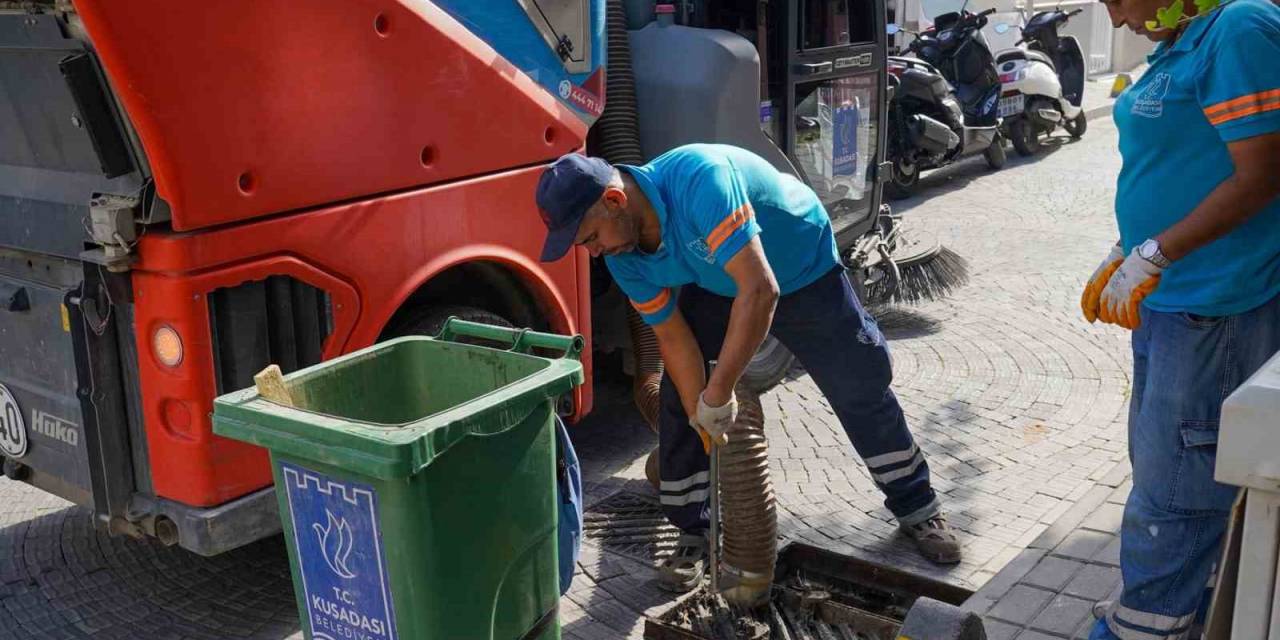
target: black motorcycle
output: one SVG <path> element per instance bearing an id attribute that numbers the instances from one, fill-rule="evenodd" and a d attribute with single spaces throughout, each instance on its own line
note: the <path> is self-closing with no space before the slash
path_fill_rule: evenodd
<path id="1" fill-rule="evenodd" d="M 994 9 L 974 14 L 962 10 L 939 15 L 934 21 L 934 26 L 918 34 L 907 47 L 917 58 L 891 56 L 888 60 L 890 87 L 887 158 L 893 165 L 892 177 L 886 185 L 886 193 L 893 198 L 905 198 L 913 193 L 923 170 L 942 167 L 966 156 L 983 153 L 991 169 L 1001 169 L 1006 159 L 997 110 L 1001 86 L 993 55 L 981 31 Z M 896 25 L 889 25 L 890 35 L 902 30 Z"/>

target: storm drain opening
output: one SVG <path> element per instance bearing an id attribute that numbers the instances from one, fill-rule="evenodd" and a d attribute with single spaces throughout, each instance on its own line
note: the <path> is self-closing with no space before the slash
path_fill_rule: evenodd
<path id="1" fill-rule="evenodd" d="M 584 514 L 584 535 L 598 544 L 603 549 L 654 566 L 670 555 L 676 546 L 676 541 L 680 533 L 666 518 L 656 497 L 652 497 L 628 491 L 621 491 L 604 499 L 587 509 Z"/>
<path id="2" fill-rule="evenodd" d="M 769 605 L 747 612 L 732 612 L 721 597 L 714 597 L 703 588 L 684 596 L 669 610 L 657 617 L 646 619 L 644 638 L 653 640 L 897 640 L 908 611 L 919 597 L 926 597 L 959 607 L 973 593 L 967 589 L 800 543 L 791 543 L 780 553 Z"/>

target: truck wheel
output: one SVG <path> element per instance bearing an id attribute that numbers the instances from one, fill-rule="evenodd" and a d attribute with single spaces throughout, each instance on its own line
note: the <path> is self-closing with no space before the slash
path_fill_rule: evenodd
<path id="1" fill-rule="evenodd" d="M 771 335 L 766 335 L 764 342 L 749 362 L 740 380 L 749 389 L 757 393 L 764 393 L 781 382 L 790 369 L 794 360 L 794 356 L 784 345 Z"/>
<path id="2" fill-rule="evenodd" d="M 984 157 L 990 169 L 994 170 L 998 170 L 1004 167 L 1007 159 L 1007 155 L 1004 146 L 1004 136 L 998 133 L 987 149 L 984 150 Z"/>
<path id="3" fill-rule="evenodd" d="M 909 197 L 915 193 L 921 172 L 918 167 L 899 159 L 893 159 L 891 180 L 885 184 L 885 193 L 890 199 L 897 200 Z"/>
<path id="4" fill-rule="evenodd" d="M 1064 128 L 1071 138 L 1078 139 L 1083 136 L 1087 129 L 1087 117 L 1083 110 L 1074 119 L 1064 122 Z"/>
<path id="5" fill-rule="evenodd" d="M 1015 149 L 1020 156 L 1027 157 L 1034 155 L 1039 151 L 1040 147 L 1039 135 L 1034 125 L 1025 118 L 1019 118 L 1010 125 L 1010 137 Z"/>
<path id="6" fill-rule="evenodd" d="M 437 336 L 448 318 L 455 316 L 463 320 L 507 327 L 513 326 L 510 321 L 492 312 L 474 307 L 459 305 L 443 305 L 441 306 L 425 306 L 415 309 L 395 325 L 394 329 L 388 332 L 390 337 L 399 337 L 416 335 Z M 463 339 L 458 342 L 503 348 L 508 346 L 475 339 Z"/>

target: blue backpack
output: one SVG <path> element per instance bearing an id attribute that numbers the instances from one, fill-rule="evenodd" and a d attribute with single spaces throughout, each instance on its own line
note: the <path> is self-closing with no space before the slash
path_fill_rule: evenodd
<path id="1" fill-rule="evenodd" d="M 556 436 L 557 446 L 556 469 L 558 496 L 558 524 L 557 529 L 558 545 L 560 594 L 564 595 L 570 588 L 579 556 L 583 529 L 583 504 L 581 472 L 579 461 L 563 421 L 557 415 L 556 420 L 557 431 Z"/>

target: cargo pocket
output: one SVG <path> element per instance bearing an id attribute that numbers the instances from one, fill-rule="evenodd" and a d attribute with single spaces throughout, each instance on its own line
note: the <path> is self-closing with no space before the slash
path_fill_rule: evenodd
<path id="1" fill-rule="evenodd" d="M 1219 427 L 1219 420 L 1184 420 L 1179 423 L 1181 445 L 1171 489 L 1169 507 L 1171 511 L 1190 515 L 1199 514 L 1224 514 L 1229 510 L 1236 492 L 1234 487 L 1217 483 L 1213 478 L 1216 458 Z"/>

